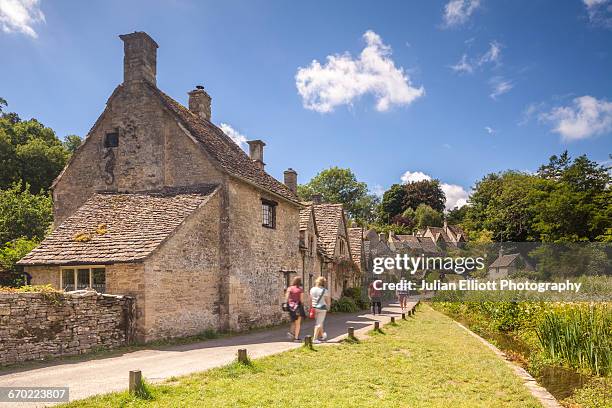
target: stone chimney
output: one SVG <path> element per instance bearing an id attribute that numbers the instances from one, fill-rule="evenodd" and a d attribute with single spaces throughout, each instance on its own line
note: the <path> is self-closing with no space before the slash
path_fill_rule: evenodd
<path id="1" fill-rule="evenodd" d="M 189 110 L 196 114 L 201 118 L 210 121 L 211 119 L 211 98 L 202 85 L 197 85 L 196 88 L 188 93 L 189 97 Z"/>
<path id="2" fill-rule="evenodd" d="M 320 194 L 313 194 L 311 197 L 313 204 L 320 204 L 323 202 L 322 195 Z"/>
<path id="3" fill-rule="evenodd" d="M 265 166 L 263 159 L 264 148 L 265 144 L 262 140 L 252 140 L 247 142 L 249 146 L 249 155 L 252 160 L 263 170 Z"/>
<path id="4" fill-rule="evenodd" d="M 135 33 L 121 35 L 119 36 L 124 43 L 124 83 L 136 81 L 145 81 L 156 86 L 156 56 L 158 45 L 149 35 L 144 32 L 133 32 Z"/>
<path id="5" fill-rule="evenodd" d="M 285 171 L 284 172 L 284 184 L 295 194 L 297 194 L 297 172 L 291 168 L 290 168 Z"/>

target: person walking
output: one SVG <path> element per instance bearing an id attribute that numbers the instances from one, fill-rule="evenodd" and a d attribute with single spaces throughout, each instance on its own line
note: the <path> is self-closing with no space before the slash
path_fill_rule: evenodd
<path id="1" fill-rule="evenodd" d="M 372 281 L 368 288 L 368 296 L 371 303 L 372 312 L 375 316 L 378 310 L 378 314 L 381 314 L 382 308 L 382 291 L 375 288 L 374 281 Z"/>
<path id="2" fill-rule="evenodd" d="M 400 288 L 402 289 L 397 289 L 396 293 L 398 301 L 400 305 L 402 313 L 404 312 L 407 306 L 408 297 L 409 295 L 409 291 L 404 288 Z"/>
<path id="3" fill-rule="evenodd" d="M 326 278 L 321 276 L 315 280 L 315 286 L 310 290 L 311 306 L 314 310 L 315 326 L 313 336 L 313 343 L 319 343 L 327 339 L 327 334 L 324 330 L 324 323 L 326 315 L 331 303 L 329 292 L 326 288 L 327 281 Z"/>
<path id="4" fill-rule="evenodd" d="M 287 288 L 286 295 L 286 302 L 291 321 L 291 327 L 288 336 L 290 340 L 296 341 L 300 341 L 299 335 L 300 333 L 302 318 L 306 317 L 303 304 L 304 296 L 302 285 L 302 281 L 300 277 L 295 277 L 292 282 L 292 285 Z"/>

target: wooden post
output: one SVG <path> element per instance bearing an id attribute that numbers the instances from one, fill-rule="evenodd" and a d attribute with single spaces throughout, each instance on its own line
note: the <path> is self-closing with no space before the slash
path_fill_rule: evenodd
<path id="1" fill-rule="evenodd" d="M 131 370 L 133 371 L 129 371 L 129 393 L 133 395 L 134 395 L 142 391 L 142 374 L 140 370 Z"/>
<path id="2" fill-rule="evenodd" d="M 351 339 L 355 339 L 354 332 L 354 327 L 348 327 L 348 338 Z"/>
<path id="3" fill-rule="evenodd" d="M 313 346 L 312 340 L 312 336 L 310 335 L 306 335 L 304 338 L 304 345 L 308 348 L 312 348 Z"/>
<path id="4" fill-rule="evenodd" d="M 395 318 L 393 315 L 390 319 L 391 319 L 390 322 L 391 324 L 395 324 L 396 323 Z"/>
<path id="5" fill-rule="evenodd" d="M 375 321 L 374 324 L 374 330 L 379 331 L 380 329 L 380 323 L 379 321 Z"/>
<path id="6" fill-rule="evenodd" d="M 401 318 L 402 316 L 402 320 L 406 320 L 406 314 L 404 313 L 402 313 Z"/>
<path id="7" fill-rule="evenodd" d="M 238 362 L 246 364 L 247 363 L 248 363 L 247 349 L 238 349 Z"/>

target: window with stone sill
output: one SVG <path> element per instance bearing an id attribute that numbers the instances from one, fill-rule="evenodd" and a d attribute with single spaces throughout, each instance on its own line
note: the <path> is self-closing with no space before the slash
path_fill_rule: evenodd
<path id="1" fill-rule="evenodd" d="M 60 271 L 60 288 L 65 291 L 70 291 L 88 289 L 93 289 L 100 293 L 105 293 L 105 267 L 97 266 L 76 266 L 72 267 L 62 267 Z"/>
<path id="2" fill-rule="evenodd" d="M 262 226 L 273 229 L 276 228 L 276 209 L 277 203 L 269 200 L 262 199 Z"/>

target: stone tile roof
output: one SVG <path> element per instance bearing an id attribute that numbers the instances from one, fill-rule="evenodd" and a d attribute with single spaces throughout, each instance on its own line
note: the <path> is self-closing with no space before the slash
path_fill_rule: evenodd
<path id="1" fill-rule="evenodd" d="M 216 187 L 212 185 L 203 185 L 196 187 L 167 189 L 157 192 L 129 193 L 95 193 L 73 214 L 58 227 L 36 248 L 19 261 L 19 265 L 41 265 L 98 264 L 139 261 L 144 259 L 154 250 L 194 211 L 205 203 Z"/>
<path id="2" fill-rule="evenodd" d="M 409 235 L 396 235 L 396 237 L 401 243 L 403 248 L 408 248 L 413 250 L 422 251 L 428 253 L 438 253 L 442 251 L 435 243 L 432 238 L 428 237 L 424 237 Z"/>
<path id="3" fill-rule="evenodd" d="M 448 230 L 450 230 L 451 234 L 453 234 L 456 240 L 458 241 L 462 238 L 467 241 L 467 235 L 463 229 L 460 226 L 456 225 L 448 225 Z"/>
<path id="4" fill-rule="evenodd" d="M 489 264 L 489 268 L 502 267 L 507 267 L 511 265 L 519 256 L 520 254 L 516 253 L 514 254 L 500 255 L 490 266 Z"/>
<path id="5" fill-rule="evenodd" d="M 335 247 L 343 215 L 343 209 L 342 204 L 318 204 L 313 205 L 315 217 L 315 220 L 319 234 L 319 241 L 323 250 L 328 257 L 333 257 L 335 252 Z"/>
<path id="6" fill-rule="evenodd" d="M 351 253 L 352 259 L 358 266 L 361 265 L 361 259 L 363 244 L 363 227 L 353 227 L 348 229 L 348 236 Z"/>
<path id="7" fill-rule="evenodd" d="M 299 217 L 299 230 L 304 231 L 308 229 L 308 226 L 311 215 L 314 217 L 312 202 L 300 202 L 305 207 L 300 210 Z M 314 220 L 314 224 L 315 234 L 318 234 L 317 226 L 316 224 L 316 220 Z"/>
<path id="8" fill-rule="evenodd" d="M 219 163 L 222 168 L 232 175 L 246 180 L 262 188 L 293 202 L 298 202 L 298 197 L 285 185 L 271 176 L 262 169 L 257 166 L 247 154 L 220 129 L 212 123 L 201 118 L 154 86 L 150 86 L 154 93 L 158 95 L 162 102 L 179 120 L 210 155 Z"/>

